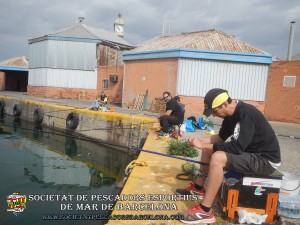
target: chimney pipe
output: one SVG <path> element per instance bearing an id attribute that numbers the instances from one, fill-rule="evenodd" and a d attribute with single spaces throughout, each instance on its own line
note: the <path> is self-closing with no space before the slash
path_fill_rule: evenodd
<path id="1" fill-rule="evenodd" d="M 290 24 L 291 22 L 290 31 L 289 42 L 288 49 L 287 60 L 290 61 L 292 57 L 293 47 L 294 37 L 295 29 L 295 25 L 296 21 L 291 21 Z"/>

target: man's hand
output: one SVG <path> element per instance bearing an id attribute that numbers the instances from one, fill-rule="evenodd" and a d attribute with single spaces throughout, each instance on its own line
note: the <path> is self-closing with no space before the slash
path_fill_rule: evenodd
<path id="1" fill-rule="evenodd" d="M 188 140 L 188 144 L 189 146 L 193 146 L 197 148 L 202 149 L 202 151 L 212 151 L 213 149 L 213 144 L 211 144 L 208 140 L 210 139 L 206 138 L 197 138 L 193 137 Z"/>
<path id="2" fill-rule="evenodd" d="M 200 139 L 193 137 L 191 138 L 189 138 L 188 143 L 189 146 L 193 146 L 197 148 L 202 149 L 203 147 L 203 143 Z"/>

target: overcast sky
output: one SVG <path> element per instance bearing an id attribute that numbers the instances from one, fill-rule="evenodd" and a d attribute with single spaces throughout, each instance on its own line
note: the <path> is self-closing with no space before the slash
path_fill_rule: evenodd
<path id="1" fill-rule="evenodd" d="M 47 34 L 65 27 L 75 24 L 78 16 L 85 17 L 84 23 L 90 26 L 100 27 L 109 31 L 113 31 L 113 24 L 119 12 L 121 13 L 125 23 L 125 40 L 132 44 L 137 45 L 154 37 L 162 34 L 163 20 L 167 18 L 172 21 L 170 29 L 171 34 L 212 29 L 218 29 L 264 51 L 280 58 L 286 59 L 288 46 L 291 20 L 296 22 L 293 54 L 300 53 L 300 0 L 294 0 L 50 0 L 0 0 L 0 61 L 17 56 L 28 56 L 28 39 L 38 36 Z"/>

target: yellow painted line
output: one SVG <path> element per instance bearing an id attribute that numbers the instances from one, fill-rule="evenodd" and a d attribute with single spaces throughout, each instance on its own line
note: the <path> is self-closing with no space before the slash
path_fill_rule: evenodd
<path id="1" fill-rule="evenodd" d="M 176 175 L 182 172 L 181 166 L 186 162 L 181 160 L 158 155 L 145 152 L 141 152 L 136 162 L 144 162 L 147 166 L 138 166 L 134 167 L 120 195 L 121 196 L 140 196 L 140 201 L 117 201 L 111 216 L 130 215 L 175 215 L 179 212 L 188 210 L 192 205 L 193 201 L 189 200 L 183 201 L 178 200 L 176 193 L 176 188 L 183 188 L 187 186 L 189 182 L 176 179 Z M 150 150 L 167 154 L 168 144 L 167 140 L 157 139 L 157 134 L 153 132 L 148 135 L 144 148 Z M 121 225 L 129 224 L 133 225 L 140 224 L 155 225 L 172 224 L 183 224 L 177 220 L 115 220 L 111 220 L 107 223 L 108 225 L 123 224 Z M 168 198 L 166 199 L 157 199 L 154 201 L 153 197 L 157 197 Z M 122 211 L 120 206 L 128 206 L 128 210 L 124 207 Z M 140 207 L 142 207 L 138 210 L 134 210 Z M 144 207 L 149 207 L 148 209 Z"/>
<path id="2" fill-rule="evenodd" d="M 89 108 L 79 108 L 54 104 L 50 102 L 42 101 L 31 100 L 13 97 L 4 96 L 0 96 L 0 99 L 7 100 L 14 100 L 28 104 L 39 106 L 41 106 L 51 108 L 56 110 L 75 112 L 79 114 L 95 117 L 100 119 L 104 119 L 110 121 L 116 120 L 120 120 L 124 123 L 137 124 L 144 123 L 153 123 L 157 122 L 156 118 L 150 117 L 143 115 L 132 115 L 114 112 L 106 112 L 90 110 Z M 47 113 L 51 113 L 51 111 L 49 112 L 45 112 L 47 115 Z"/>
<path id="3" fill-rule="evenodd" d="M 6 96 L 5 96 L 0 96 L 1 99 L 3 100 L 7 99 L 5 100 L 10 100 L 14 98 Z"/>

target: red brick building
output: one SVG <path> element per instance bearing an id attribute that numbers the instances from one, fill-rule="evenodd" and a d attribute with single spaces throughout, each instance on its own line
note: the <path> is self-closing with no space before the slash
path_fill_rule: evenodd
<path id="1" fill-rule="evenodd" d="M 272 61 L 272 57 L 263 51 L 236 39 L 232 36 L 217 30 L 204 31 L 157 37 L 130 51 L 122 53 L 125 62 L 123 92 L 123 107 L 133 107 L 139 96 L 147 92 L 146 110 L 151 110 L 155 98 L 161 97 L 164 91 L 170 91 L 173 96 L 179 95 L 182 103 L 186 105 L 186 116 L 201 116 L 203 109 L 203 99 L 207 91 L 212 88 L 223 88 L 228 90 L 232 98 L 242 100 L 255 106 L 270 120 L 299 123 L 300 108 L 299 81 L 300 65 L 299 61 Z"/>
<path id="2" fill-rule="evenodd" d="M 250 102 L 264 112 L 267 83 L 268 71 L 269 66 L 272 62 L 272 57 L 263 51 L 234 38 L 234 37 L 217 30 L 209 30 L 205 31 L 192 32 L 159 37 L 149 41 L 142 45 L 128 52 L 123 52 L 123 59 L 125 62 L 125 68 L 123 98 L 123 107 L 131 107 L 139 94 L 144 94 L 148 90 L 147 102 L 146 109 L 150 109 L 154 99 L 162 96 L 163 91 L 170 91 L 173 96 L 180 95 L 182 103 L 186 105 L 186 116 L 201 116 L 203 109 L 203 98 L 208 90 L 212 88 L 223 88 L 229 90 L 230 94 L 233 98 Z"/>
<path id="3" fill-rule="evenodd" d="M 265 111 L 264 112 L 267 119 L 277 121 L 297 123 L 300 123 L 300 86 L 299 82 L 300 78 L 300 59 L 295 61 L 274 61 L 270 66 L 268 79 L 267 96 L 266 95 Z"/>

